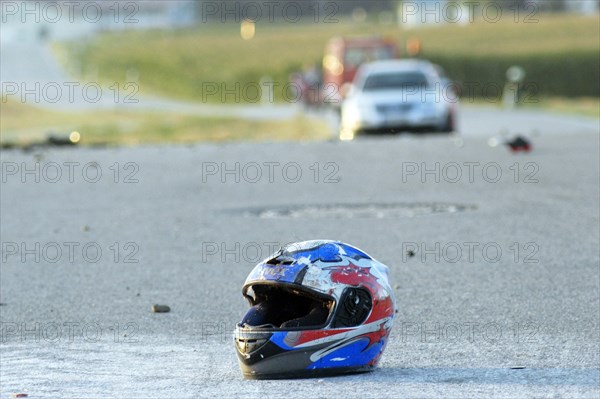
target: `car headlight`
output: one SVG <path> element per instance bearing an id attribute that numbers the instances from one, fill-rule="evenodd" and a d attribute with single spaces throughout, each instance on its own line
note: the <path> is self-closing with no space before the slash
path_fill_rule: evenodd
<path id="1" fill-rule="evenodd" d="M 342 121 L 344 125 L 348 126 L 359 125 L 365 122 L 370 122 L 376 120 L 378 117 L 375 108 L 372 104 L 356 103 L 351 103 L 344 107 L 342 111 Z"/>
<path id="2" fill-rule="evenodd" d="M 352 125 L 360 120 L 360 113 L 359 109 L 356 104 L 345 104 L 342 109 L 342 123 L 345 125 Z"/>

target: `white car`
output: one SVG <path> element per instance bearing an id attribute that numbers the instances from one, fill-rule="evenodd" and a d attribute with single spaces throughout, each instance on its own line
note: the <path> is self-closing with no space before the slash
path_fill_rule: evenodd
<path id="1" fill-rule="evenodd" d="M 458 103 L 458 97 L 455 92 L 454 87 L 444 75 L 440 67 L 424 60 L 385 60 L 363 65 L 358 72 L 342 105 L 341 113 L 340 140 L 352 140 L 356 134 L 365 133 L 411 131 L 423 131 L 450 132 L 454 130 L 455 116 Z"/>

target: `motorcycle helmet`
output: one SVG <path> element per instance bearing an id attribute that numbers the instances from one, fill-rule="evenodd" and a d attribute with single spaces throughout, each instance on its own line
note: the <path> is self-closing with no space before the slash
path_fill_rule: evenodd
<path id="1" fill-rule="evenodd" d="M 250 379 L 270 379 L 320 376 L 370 371 L 375 368 L 387 343 L 395 312 L 395 302 L 388 278 L 388 268 L 357 248 L 337 241 L 320 240 L 301 242 L 287 245 L 260 263 L 251 271 L 242 288 L 242 293 L 249 300 L 250 308 L 235 330 L 234 339 L 240 366 L 244 377 Z"/>

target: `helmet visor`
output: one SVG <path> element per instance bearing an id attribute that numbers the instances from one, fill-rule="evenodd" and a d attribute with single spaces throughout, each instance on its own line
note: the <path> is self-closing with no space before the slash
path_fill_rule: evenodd
<path id="1" fill-rule="evenodd" d="M 250 301 L 251 307 L 243 318 L 240 324 L 244 327 L 275 329 L 310 329 L 321 328 L 327 325 L 335 301 L 331 298 L 306 290 L 284 284 L 258 284 L 247 287 L 244 294 Z"/>

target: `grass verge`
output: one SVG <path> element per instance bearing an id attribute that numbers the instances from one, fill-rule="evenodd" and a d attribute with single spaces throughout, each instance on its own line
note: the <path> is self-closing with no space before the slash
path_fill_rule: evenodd
<path id="1" fill-rule="evenodd" d="M 228 141 L 237 140 L 252 141 L 321 140 L 331 138 L 331 132 L 326 123 L 300 115 L 290 120 L 278 121 L 251 121 L 232 118 L 188 116 L 174 113 L 107 111 L 71 113 L 49 111 L 12 101 L 0 104 L 0 129 L 2 133 L 0 141 L 4 144 L 10 143 L 20 146 L 42 141 L 50 134 L 68 136 L 73 130 L 81 133 L 81 144 L 86 145 L 102 144 L 111 145 L 133 145 L 145 143 L 188 143 L 202 141 Z"/>

